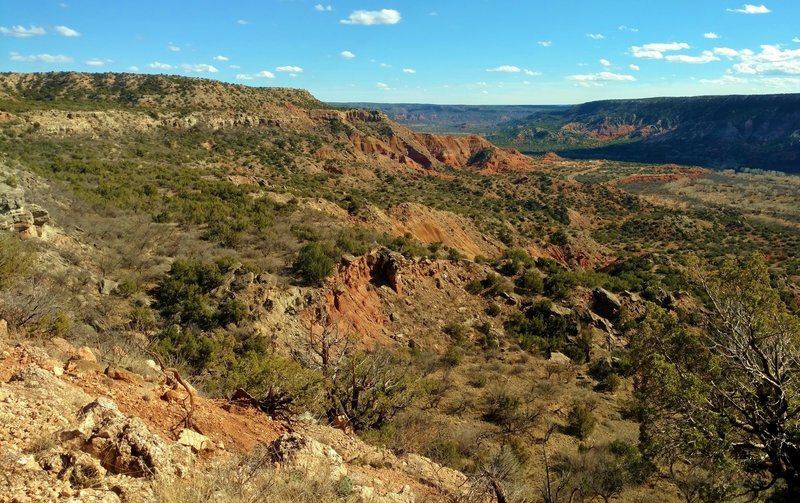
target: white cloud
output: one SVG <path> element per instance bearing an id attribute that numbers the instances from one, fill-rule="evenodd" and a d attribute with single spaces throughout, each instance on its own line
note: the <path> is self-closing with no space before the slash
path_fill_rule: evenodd
<path id="1" fill-rule="evenodd" d="M 730 58 L 739 57 L 740 52 L 734 49 L 725 47 L 716 47 L 712 50 L 715 54 Z"/>
<path id="2" fill-rule="evenodd" d="M 333 8 L 331 5 L 327 5 L 317 4 L 314 6 L 314 10 L 318 12 L 329 12 L 333 10 Z"/>
<path id="3" fill-rule="evenodd" d="M 543 47 L 551 47 L 553 43 L 552 41 L 548 40 L 546 41 L 538 41 L 537 44 Z"/>
<path id="4" fill-rule="evenodd" d="M 690 49 L 690 45 L 686 43 L 680 43 L 672 42 L 670 43 L 654 43 L 646 44 L 642 47 L 646 50 L 652 50 L 661 52 L 674 51 L 686 49 Z"/>
<path id="5" fill-rule="evenodd" d="M 221 55 L 217 55 L 212 58 L 214 61 L 218 61 L 223 62 L 229 61 L 229 58 L 226 56 Z"/>
<path id="6" fill-rule="evenodd" d="M 35 55 L 24 55 L 14 52 L 10 52 L 9 57 L 11 61 L 20 62 L 32 62 L 55 63 L 69 63 L 73 62 L 73 58 L 68 56 L 62 55 L 39 54 Z"/>
<path id="7" fill-rule="evenodd" d="M 128 71 L 133 72 L 137 72 L 140 70 L 138 66 L 131 66 L 127 68 Z"/>
<path id="8" fill-rule="evenodd" d="M 605 39 L 605 36 L 602 34 L 597 34 L 587 33 L 586 36 L 591 39 L 596 40 L 601 40 Z"/>
<path id="9" fill-rule="evenodd" d="M 709 39 L 716 39 L 720 38 L 719 35 L 714 32 L 708 32 L 703 34 L 704 38 Z"/>
<path id="10" fill-rule="evenodd" d="M 392 65 L 385 63 L 381 63 L 378 65 L 382 68 L 391 68 L 392 66 Z"/>
<path id="11" fill-rule="evenodd" d="M 79 37 L 81 34 L 77 31 L 71 28 L 61 25 L 63 26 L 54 26 L 54 30 L 59 34 L 66 37 Z"/>
<path id="12" fill-rule="evenodd" d="M 391 89 L 387 84 L 382 82 L 379 82 L 375 84 L 377 88 L 383 90 L 389 90 Z"/>
<path id="13" fill-rule="evenodd" d="M 800 37 L 795 37 L 791 40 L 796 43 L 800 43 Z"/>
<path id="14" fill-rule="evenodd" d="M 639 32 L 639 28 L 629 27 L 625 25 L 622 25 L 618 27 L 619 32 L 620 31 Z"/>
<path id="15" fill-rule="evenodd" d="M 340 20 L 341 24 L 370 26 L 373 25 L 392 25 L 401 22 L 401 15 L 397 10 L 391 9 L 382 9 L 378 11 L 358 10 L 352 12 L 347 19 Z"/>
<path id="16" fill-rule="evenodd" d="M 539 76 L 543 74 L 541 72 L 533 71 L 528 69 L 524 69 L 523 72 L 525 75 L 530 76 Z"/>
<path id="17" fill-rule="evenodd" d="M 152 63 L 148 64 L 148 67 L 153 69 L 164 70 L 169 70 L 173 69 L 173 66 L 169 64 L 163 63 L 157 61 Z"/>
<path id="18" fill-rule="evenodd" d="M 356 57 L 356 55 L 350 51 L 348 50 L 344 50 L 339 53 L 342 58 L 347 59 L 352 59 Z"/>
<path id="19" fill-rule="evenodd" d="M 668 62 L 672 62 L 692 64 L 705 64 L 721 60 L 710 51 L 704 51 L 700 56 L 682 55 L 669 55 L 665 58 Z"/>
<path id="20" fill-rule="evenodd" d="M 170 42 L 167 47 L 169 51 L 176 52 L 180 52 L 181 50 L 181 48 L 175 45 L 171 42 Z"/>
<path id="21" fill-rule="evenodd" d="M 733 12 L 745 14 L 766 14 L 772 12 L 764 4 L 760 5 L 744 4 L 743 8 L 735 9 L 727 9 L 728 12 Z"/>
<path id="22" fill-rule="evenodd" d="M 602 58 L 604 59 L 600 59 L 599 62 L 602 66 L 607 67 L 611 66 L 611 62 L 609 60 Z"/>
<path id="23" fill-rule="evenodd" d="M 229 65 L 230 70 L 231 69 L 233 69 L 237 70 L 241 68 L 240 65 L 236 65 L 232 64 L 233 65 Z"/>
<path id="24" fill-rule="evenodd" d="M 286 65 L 288 66 L 282 66 L 276 67 L 276 71 L 280 72 L 284 72 L 294 74 L 302 73 L 303 72 L 303 68 L 296 66 Z"/>
<path id="25" fill-rule="evenodd" d="M 664 52 L 681 50 L 690 48 L 689 44 L 683 43 L 672 42 L 670 43 L 653 43 L 645 44 L 642 46 L 632 46 L 630 50 L 633 56 L 640 59 L 664 59 Z"/>
<path id="26" fill-rule="evenodd" d="M 251 80 L 255 80 L 255 76 L 248 74 L 236 74 L 235 79 L 238 80 L 244 80 L 248 81 Z"/>
<path id="27" fill-rule="evenodd" d="M 275 74 L 269 71 L 263 70 L 255 74 L 255 77 L 262 78 L 274 79 L 275 78 Z"/>
<path id="28" fill-rule="evenodd" d="M 580 82 L 614 81 L 636 81 L 635 77 L 631 75 L 616 74 L 611 72 L 601 72 L 596 74 L 572 75 L 567 77 L 568 80 Z"/>
<path id="29" fill-rule="evenodd" d="M 180 64 L 180 69 L 188 73 L 218 73 L 218 69 L 211 65 L 205 64 Z"/>
<path id="30" fill-rule="evenodd" d="M 732 69 L 736 73 L 750 75 L 781 74 L 800 75 L 800 49 L 790 50 L 792 49 L 782 50 L 778 45 L 761 45 L 762 52 L 756 54 L 751 51 L 741 51 L 739 55 L 741 62 L 734 65 Z"/>
<path id="31" fill-rule="evenodd" d="M 113 62 L 109 59 L 92 58 L 90 59 L 85 61 L 85 64 L 89 66 L 98 67 L 104 66 Z"/>
<path id="32" fill-rule="evenodd" d="M 637 65 L 635 64 L 631 64 L 630 63 L 629 68 L 634 71 L 639 71 L 640 69 L 641 68 Z"/>
<path id="33" fill-rule="evenodd" d="M 402 69 L 402 72 L 408 74 L 415 74 L 416 72 L 416 70 L 409 68 L 406 68 Z"/>
<path id="34" fill-rule="evenodd" d="M 718 79 L 701 79 L 700 83 L 720 86 L 750 84 L 782 90 L 794 91 L 800 84 L 800 78 L 794 77 L 765 77 L 745 78 L 729 75 L 725 75 Z"/>
<path id="35" fill-rule="evenodd" d="M 488 72 L 513 73 L 518 73 L 522 71 L 519 67 L 511 65 L 502 65 L 495 68 L 485 70 Z"/>
<path id="36" fill-rule="evenodd" d="M 705 84 L 721 85 L 742 83 L 747 81 L 745 79 L 729 75 L 725 75 L 719 79 L 702 79 L 698 82 Z"/>
<path id="37" fill-rule="evenodd" d="M 7 28 L 0 25 L 0 35 L 18 38 L 26 38 L 34 36 L 41 36 L 47 34 L 44 28 L 37 26 L 31 26 L 27 28 L 21 25 L 17 25 Z"/>
<path id="38" fill-rule="evenodd" d="M 239 19 L 238 21 L 237 19 L 237 24 L 242 25 L 248 25 L 249 23 L 249 21 L 243 19 Z"/>

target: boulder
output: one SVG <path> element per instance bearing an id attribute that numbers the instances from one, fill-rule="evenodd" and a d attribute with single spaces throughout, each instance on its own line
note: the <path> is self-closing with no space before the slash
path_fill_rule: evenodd
<path id="1" fill-rule="evenodd" d="M 4 186 L 4 190 L 0 191 L 0 213 L 8 213 L 12 211 L 22 209 L 24 205 L 24 191 L 20 188 L 12 188 Z"/>
<path id="2" fill-rule="evenodd" d="M 46 349 L 60 357 L 67 359 L 76 354 L 77 348 L 66 340 L 60 337 L 53 337 L 46 342 L 45 347 Z"/>
<path id="3" fill-rule="evenodd" d="M 106 476 L 107 471 L 101 464 L 99 460 L 82 451 L 69 451 L 59 448 L 44 452 L 37 460 L 42 469 L 55 475 L 57 479 L 69 481 L 72 486 L 78 488 L 88 488 L 97 487 Z"/>
<path id="4" fill-rule="evenodd" d="M 31 214 L 33 221 L 33 225 L 40 227 L 50 222 L 49 212 L 43 208 L 39 206 L 34 204 L 30 204 L 27 208 Z"/>
<path id="5" fill-rule="evenodd" d="M 59 437 L 65 446 L 73 446 L 99 459 L 103 467 L 109 472 L 134 477 L 147 477 L 160 475 L 171 476 L 181 476 L 186 473 L 187 467 L 192 461 L 190 452 L 182 446 L 169 445 L 157 435 L 152 434 L 140 418 L 128 417 L 121 413 L 114 402 L 102 396 L 82 407 L 78 413 L 79 423 L 77 427 L 60 431 Z"/>
<path id="6" fill-rule="evenodd" d="M 591 320 L 591 325 L 600 330 L 610 334 L 613 333 L 614 328 L 612 323 L 607 319 L 592 312 L 589 312 L 590 322 Z"/>
<path id="7" fill-rule="evenodd" d="M 286 433 L 274 441 L 270 447 L 273 462 L 299 470 L 305 473 L 328 473 L 332 481 L 338 481 L 347 475 L 347 470 L 343 463 L 342 457 L 332 448 L 300 433 Z"/>
<path id="8" fill-rule="evenodd" d="M 592 310 L 596 313 L 605 318 L 613 320 L 619 316 L 622 305 L 618 297 L 611 292 L 603 288 L 596 288 L 593 292 Z"/>
<path id="9" fill-rule="evenodd" d="M 191 429 L 185 428 L 182 431 L 177 441 L 180 444 L 190 448 L 193 452 L 198 453 L 208 450 L 212 450 L 214 447 L 213 442 L 207 437 Z"/>
<path id="10" fill-rule="evenodd" d="M 97 360 L 91 349 L 86 346 L 81 346 L 83 347 L 78 348 L 74 355 L 73 360 L 78 360 L 92 362 L 96 363 Z"/>
<path id="11" fill-rule="evenodd" d="M 109 295 L 113 293 L 118 287 L 120 283 L 107 278 L 105 278 L 101 281 L 99 291 L 101 295 Z"/>
<path id="12" fill-rule="evenodd" d="M 573 310 L 555 303 L 550 306 L 549 310 L 551 315 L 563 317 L 568 317 L 573 314 Z"/>
<path id="13" fill-rule="evenodd" d="M 385 248 L 381 248 L 367 256 L 367 263 L 371 271 L 371 275 L 374 283 L 379 284 L 385 284 L 392 288 L 396 294 L 402 294 L 401 275 L 401 270 L 405 262 L 403 255 Z"/>
<path id="14" fill-rule="evenodd" d="M 105 375 L 106 375 L 113 380 L 123 381 L 132 384 L 139 385 L 143 383 L 143 378 L 137 374 L 121 368 L 109 366 L 105 371 Z"/>
<path id="15" fill-rule="evenodd" d="M 633 303 L 639 303 L 643 302 L 643 300 L 641 296 L 637 293 L 626 290 L 622 293 L 623 297 L 628 299 L 629 300 Z"/>
<path id="16" fill-rule="evenodd" d="M 562 353 L 558 352 L 552 352 L 548 360 L 555 363 L 566 364 L 571 363 L 571 359 L 567 356 Z"/>

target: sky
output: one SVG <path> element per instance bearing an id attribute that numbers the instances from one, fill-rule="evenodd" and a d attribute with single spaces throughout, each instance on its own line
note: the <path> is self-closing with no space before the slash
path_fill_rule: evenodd
<path id="1" fill-rule="evenodd" d="M 62 71 L 160 73 L 201 77 L 245 85 L 304 88 L 323 101 L 464 104 L 570 104 L 602 99 L 721 94 L 754 94 L 800 92 L 800 0 L 769 0 L 749 5 L 738 0 L 449 0 L 407 1 L 229 0 L 225 2 L 206 0 L 0 0 L 0 71 L 25 72 Z"/>

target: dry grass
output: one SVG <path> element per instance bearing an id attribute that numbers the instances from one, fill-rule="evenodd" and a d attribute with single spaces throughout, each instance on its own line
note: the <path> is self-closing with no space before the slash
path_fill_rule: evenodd
<path id="1" fill-rule="evenodd" d="M 332 482 L 328 473 L 307 473 L 295 470 L 277 469 L 272 462 L 267 448 L 261 447 L 244 456 L 211 464 L 191 478 L 176 480 L 157 480 L 153 482 L 153 489 L 157 500 L 166 503 L 252 503 L 265 501 L 276 502 L 315 503 L 342 501 L 348 494 L 348 483 Z"/>

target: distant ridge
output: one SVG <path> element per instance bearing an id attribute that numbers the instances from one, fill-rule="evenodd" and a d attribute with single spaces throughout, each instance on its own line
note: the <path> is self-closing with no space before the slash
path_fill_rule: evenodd
<path id="1" fill-rule="evenodd" d="M 513 145 L 527 152 L 558 151 L 561 155 L 584 158 L 602 158 L 629 161 L 693 164 L 717 168 L 756 168 L 800 173 L 800 94 L 778 94 L 774 95 L 742 95 L 597 101 L 574 106 L 564 110 L 534 114 L 524 119 L 513 120 L 498 126 L 488 137 L 499 144 Z"/>
<path id="2" fill-rule="evenodd" d="M 381 110 L 392 119 L 417 131 L 480 134 L 496 144 L 517 148 L 526 153 L 537 154 L 553 151 L 565 157 L 661 163 L 689 164 L 715 168 L 753 168 L 800 173 L 800 93 L 791 94 L 672 97 L 594 101 L 572 106 L 544 105 L 451 105 L 356 103 L 342 104 Z"/>

